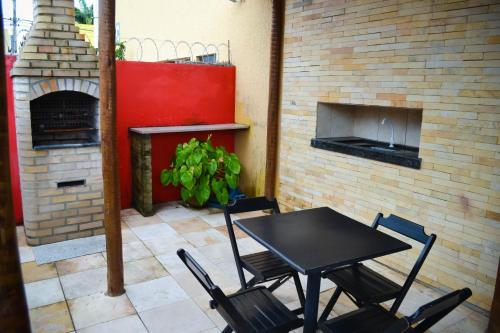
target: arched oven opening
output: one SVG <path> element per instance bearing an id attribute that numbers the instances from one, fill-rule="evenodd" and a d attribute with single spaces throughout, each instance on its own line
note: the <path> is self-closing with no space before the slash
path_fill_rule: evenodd
<path id="1" fill-rule="evenodd" d="M 77 147 L 98 145 L 100 142 L 98 128 L 98 99 L 84 93 L 71 91 L 61 91 L 47 94 L 35 99 L 30 102 L 31 122 L 33 149 L 44 149 Z"/>

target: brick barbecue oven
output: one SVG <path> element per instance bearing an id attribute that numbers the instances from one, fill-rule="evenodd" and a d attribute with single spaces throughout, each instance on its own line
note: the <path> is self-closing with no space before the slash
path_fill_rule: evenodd
<path id="1" fill-rule="evenodd" d="M 29 245 L 38 245 L 94 235 L 103 234 L 103 205 L 98 96 L 99 91 L 98 64 L 96 53 L 75 26 L 74 0 L 34 0 L 34 24 L 11 72 L 14 86 L 16 130 L 19 157 L 25 231 Z"/>

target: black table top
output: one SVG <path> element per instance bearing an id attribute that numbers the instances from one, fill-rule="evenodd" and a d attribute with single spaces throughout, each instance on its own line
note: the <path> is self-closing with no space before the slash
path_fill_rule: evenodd
<path id="1" fill-rule="evenodd" d="M 306 274 L 327 270 L 344 265 L 362 261 L 409 249 L 410 245 L 341 214 L 327 207 L 323 207 L 292 212 L 237 220 L 235 224 L 264 246 L 283 259 L 299 272 Z"/>

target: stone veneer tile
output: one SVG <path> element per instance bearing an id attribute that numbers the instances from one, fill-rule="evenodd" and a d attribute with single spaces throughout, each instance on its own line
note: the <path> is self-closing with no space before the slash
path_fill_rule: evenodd
<path id="1" fill-rule="evenodd" d="M 218 231 L 214 229 L 209 229 L 209 230 L 193 232 L 187 233 L 182 235 L 185 239 L 195 247 L 199 247 L 216 244 L 221 243 L 226 243 L 230 239 Z"/>
<path id="2" fill-rule="evenodd" d="M 183 238 L 179 235 L 175 235 L 165 238 L 152 238 L 143 242 L 154 255 L 175 254 L 179 248 L 183 248 L 189 250 L 193 248 L 191 244 L 190 244 Z"/>
<path id="3" fill-rule="evenodd" d="M 110 297 L 101 293 L 97 293 L 68 301 L 70 312 L 73 319 L 74 325 L 77 330 L 113 320 L 119 318 L 129 316 L 135 314 L 134 308 L 125 294 L 115 297 Z"/>
<path id="4" fill-rule="evenodd" d="M 65 295 L 68 300 L 93 294 L 106 291 L 107 281 L 106 266 L 101 268 L 93 269 L 62 276 L 60 279 Z"/>
<path id="5" fill-rule="evenodd" d="M 161 237 L 168 237 L 177 234 L 169 225 L 162 223 L 161 224 L 157 224 L 134 227 L 131 228 L 134 233 L 135 233 L 137 237 L 144 241 L 154 238 Z"/>
<path id="6" fill-rule="evenodd" d="M 30 317 L 31 326 L 33 333 L 49 333 L 60 332 L 64 333 L 73 331 L 74 327 L 72 322 L 66 301 L 61 301 L 53 304 L 31 309 L 29 313 Z"/>
<path id="7" fill-rule="evenodd" d="M 60 276 L 84 271 L 86 270 L 98 268 L 106 266 L 106 261 L 101 253 L 96 253 L 75 258 L 63 260 L 56 262 L 57 271 Z"/>
<path id="8" fill-rule="evenodd" d="M 54 263 L 45 264 L 37 265 L 35 261 L 24 263 L 23 262 L 22 266 L 22 271 L 23 279 L 24 283 L 28 283 L 51 278 L 57 277 L 57 271 Z"/>
<path id="9" fill-rule="evenodd" d="M 79 330 L 78 333 L 148 333 L 144 325 L 140 319 L 136 314 L 129 316 L 113 320 L 103 323 L 99 324 Z"/>
<path id="10" fill-rule="evenodd" d="M 136 284 L 130 285 L 126 288 L 126 292 L 135 308 L 139 312 L 144 311 L 168 304 L 169 304 L 190 298 L 187 295 L 172 277 L 169 276 Z"/>
<path id="11" fill-rule="evenodd" d="M 200 216 L 201 220 L 202 219 L 210 225 L 211 227 L 226 226 L 226 222 L 225 217 L 223 213 L 215 213 L 217 214 L 212 214 Z"/>
<path id="12" fill-rule="evenodd" d="M 165 332 L 174 333 L 194 333 L 213 328 L 215 325 L 192 300 L 186 300 L 169 304 L 147 311 L 138 313 L 150 333 L 161 333 Z"/>
<path id="13" fill-rule="evenodd" d="M 138 283 L 155 279 L 168 275 L 167 271 L 164 268 L 156 258 L 152 257 L 141 259 L 136 261 L 126 262 L 124 264 L 124 280 L 125 285 L 135 284 Z"/>
<path id="14" fill-rule="evenodd" d="M 136 215 L 128 215 L 121 217 L 121 221 L 130 227 L 136 227 L 154 224 L 164 223 L 163 222 L 158 216 L 143 217 L 145 216 L 134 214 Z"/>
<path id="15" fill-rule="evenodd" d="M 124 243 L 123 246 L 123 261 L 126 262 L 137 260 L 144 258 L 153 256 L 153 255 L 144 244 L 140 241 L 135 241 L 137 242 Z M 103 255 L 106 259 L 107 255 L 107 252 L 103 252 Z"/>
<path id="16" fill-rule="evenodd" d="M 194 218 L 182 220 L 176 220 L 169 223 L 170 226 L 179 234 L 184 234 L 194 232 L 202 232 L 207 230 L 210 229 L 210 225 L 201 219 L 197 217 Z"/>
<path id="17" fill-rule="evenodd" d="M 19 246 L 18 249 L 19 247 L 20 262 L 23 263 L 24 263 L 36 260 L 35 259 L 34 254 L 31 246 Z"/>
<path id="18" fill-rule="evenodd" d="M 53 278 L 39 281 L 25 284 L 25 288 L 27 301 L 29 309 L 35 308 L 63 301 L 65 298 L 58 278 Z"/>
<path id="19" fill-rule="evenodd" d="M 241 230 L 238 226 L 234 225 L 233 224 L 233 229 L 236 239 L 242 239 L 240 238 L 250 237 L 245 232 Z M 227 237 L 229 237 L 229 234 L 228 229 L 226 225 L 224 225 L 213 228 L 222 234 Z"/>

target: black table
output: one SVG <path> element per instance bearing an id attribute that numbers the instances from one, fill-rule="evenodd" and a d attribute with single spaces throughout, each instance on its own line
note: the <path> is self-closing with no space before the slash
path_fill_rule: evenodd
<path id="1" fill-rule="evenodd" d="M 321 275 L 323 271 L 409 249 L 410 245 L 341 214 L 327 207 L 322 207 L 293 212 L 236 220 L 235 224 L 265 247 L 288 263 L 299 272 L 308 276 L 304 316 L 305 321 L 304 332 L 316 332 Z"/>

